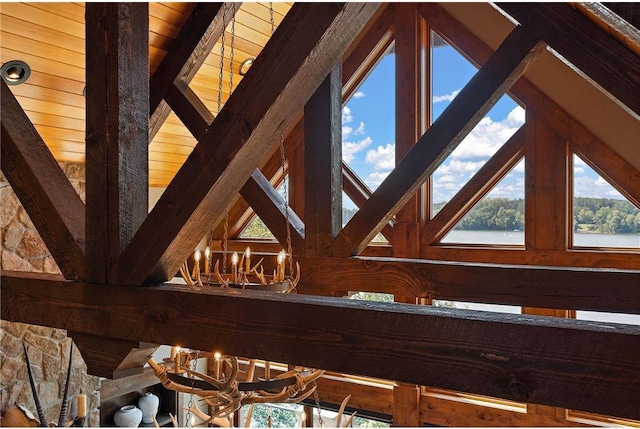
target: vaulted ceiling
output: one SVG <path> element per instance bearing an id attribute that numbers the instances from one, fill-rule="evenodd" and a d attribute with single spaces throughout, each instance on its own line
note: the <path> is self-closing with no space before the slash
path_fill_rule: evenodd
<path id="1" fill-rule="evenodd" d="M 0 63 L 15 60 L 22 60 L 28 63 L 32 74 L 26 83 L 10 87 L 57 161 L 85 162 L 85 9 L 83 3 L 4 3 L 0 4 Z M 234 88 L 243 77 L 238 73 L 241 63 L 249 58 L 256 58 L 271 35 L 271 15 L 268 3 L 245 2 L 237 12 L 233 35 L 230 15 L 226 17 L 227 28 L 225 39 L 221 106 L 229 96 L 231 81 Z M 196 144 L 195 139 L 175 114 L 171 113 L 165 123 L 153 138 L 149 148 L 150 186 L 166 186 Z M 196 3 L 149 3 L 149 43 L 150 75 L 154 73 L 194 8 Z M 218 110 L 221 41 L 217 42 L 189 85 L 214 115 Z M 291 3 L 275 2 L 273 6 L 274 27 L 278 25 L 291 7 Z M 231 55 L 234 61 L 230 67 Z"/>
<path id="2" fill-rule="evenodd" d="M 0 8 L 0 64 L 12 60 L 24 60 L 31 66 L 31 75 L 27 82 L 10 88 L 58 161 L 85 162 L 85 52 L 84 3 L 34 3 L 1 3 Z M 640 163 L 631 142 L 640 136 L 640 123 L 637 116 L 624 111 L 593 85 L 572 78 L 569 70 L 552 54 L 546 53 L 543 59 L 526 76 L 638 169 Z M 225 18 L 224 64 L 220 83 L 220 60 L 222 44 L 218 40 L 189 86 L 214 116 L 218 110 L 218 92 L 222 88 L 220 100 L 222 106 L 242 77 L 239 73 L 241 63 L 249 58 L 256 58 L 271 35 L 271 13 L 276 28 L 292 5 L 288 2 L 274 2 L 272 11 L 267 3 L 243 2 L 236 15 L 234 31 L 229 16 Z M 149 148 L 149 185 L 166 187 L 195 145 L 197 141 L 174 113 L 170 113 L 165 123 L 153 134 Z M 194 8 L 196 3 L 149 3 L 149 17 L 150 75 L 154 73 Z M 486 43 L 495 48 L 513 25 L 491 5 L 483 3 L 474 4 L 444 3 L 444 8 L 464 24 Z M 613 26 L 608 9 L 576 4 L 575 7 L 633 51 L 640 52 L 640 33 L 628 21 L 620 20 Z"/>

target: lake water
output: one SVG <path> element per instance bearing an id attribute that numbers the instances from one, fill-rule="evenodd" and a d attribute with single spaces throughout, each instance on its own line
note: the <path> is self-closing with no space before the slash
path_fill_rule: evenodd
<path id="1" fill-rule="evenodd" d="M 524 231 L 466 231 L 454 230 L 442 239 L 441 243 L 480 244 L 501 244 L 524 245 Z M 583 247 L 617 247 L 640 248 L 640 234 L 602 234 L 598 233 L 586 234 L 574 233 L 574 246 Z"/>

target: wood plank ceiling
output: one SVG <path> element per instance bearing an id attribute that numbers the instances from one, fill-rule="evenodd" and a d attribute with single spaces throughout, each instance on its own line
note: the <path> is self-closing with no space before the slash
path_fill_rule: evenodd
<path id="1" fill-rule="evenodd" d="M 25 84 L 10 86 L 11 90 L 58 162 L 59 161 L 85 162 L 85 54 L 84 3 L 0 3 L 0 63 L 15 60 L 24 60 L 31 67 L 31 75 Z M 221 104 L 225 103 L 230 93 L 231 69 L 234 89 L 242 78 L 238 72 L 241 63 L 247 59 L 257 57 L 270 37 L 271 29 L 269 3 L 243 3 L 236 15 L 232 69 L 229 64 L 231 57 L 231 22 L 226 26 Z M 172 113 L 151 142 L 149 148 L 149 186 L 166 187 L 197 142 L 174 113 Z M 195 6 L 195 3 L 149 3 L 149 38 L 150 76 L 153 74 Z M 218 110 L 218 95 L 220 68 L 221 41 L 217 42 L 190 86 L 215 117 Z M 274 23 L 277 28 L 293 3 L 276 2 L 273 6 Z"/>

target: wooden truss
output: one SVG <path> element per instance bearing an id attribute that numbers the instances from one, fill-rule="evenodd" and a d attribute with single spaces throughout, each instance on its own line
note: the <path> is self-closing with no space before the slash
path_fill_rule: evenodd
<path id="1" fill-rule="evenodd" d="M 633 327 L 530 316 L 477 313 L 402 304 L 364 303 L 311 295 L 275 296 L 244 291 L 200 290 L 160 283 L 172 277 L 211 225 L 219 225 L 239 192 L 282 240 L 285 207 L 269 180 L 280 164 L 263 160 L 281 133 L 290 128 L 287 148 L 298 160 L 301 135 L 310 143 L 306 187 L 318 190 L 294 196 L 293 227 L 293 246 L 305 269 L 299 292 L 342 295 L 345 283 L 351 290 L 368 290 L 388 281 L 382 290 L 410 297 L 461 299 L 542 307 L 638 312 L 640 300 L 636 254 L 624 259 L 635 270 L 572 268 L 571 255 L 547 267 L 356 258 L 374 235 L 381 231 L 397 245 L 397 257 L 437 242 L 501 176 L 525 154 L 533 159 L 547 153 L 530 142 L 545 134 L 551 143 L 565 142 L 602 170 L 636 204 L 640 201 L 639 174 L 522 77 L 547 43 L 557 43 L 538 33 L 532 22 L 517 26 L 494 53 L 435 5 L 380 10 L 377 3 L 295 4 L 215 120 L 187 85 L 222 30 L 220 12 L 235 5 L 199 4 L 148 86 L 147 57 L 147 4 L 87 4 L 87 43 L 106 45 L 87 56 L 87 204 L 85 208 L 6 85 L 2 83 L 2 168 L 65 277 L 2 272 L 2 319 L 68 329 L 93 373 L 110 377 L 145 361 L 156 343 L 173 343 L 204 350 L 220 347 L 228 353 L 530 402 L 640 419 L 637 399 L 640 394 L 640 331 Z M 482 67 L 442 116 L 422 135 L 416 121 L 408 119 L 400 150 L 406 155 L 377 191 L 371 194 L 340 161 L 337 119 L 343 96 L 353 91 L 364 60 L 379 57 L 394 38 L 408 69 L 416 70 L 415 45 L 422 18 L 451 37 Z M 510 90 L 533 111 L 526 127 L 509 141 L 442 214 L 422 226 L 411 203 L 430 174 L 506 91 Z M 199 142 L 153 210 L 147 215 L 147 147 L 150 133 L 156 133 L 171 108 Z M 558 222 L 531 232 L 527 246 L 551 254 L 530 262 L 546 265 L 566 244 L 555 241 Z M 343 187 L 362 208 L 343 230 L 336 222 Z M 562 167 L 566 150 L 550 151 L 554 167 Z M 376 16 L 356 47 L 344 54 L 372 16 Z M 394 21 L 408 19 L 415 24 L 391 34 Z M 637 114 L 635 104 L 611 87 L 614 96 Z M 558 216 L 567 199 L 559 192 L 553 195 Z M 419 83 L 411 80 L 403 90 L 413 95 Z M 237 221 L 245 210 L 241 203 L 231 214 Z M 415 244 L 401 239 L 418 230 Z M 439 251 L 429 249 L 420 255 L 430 259 Z M 546 175 L 541 164 L 531 174 Z M 126 79 L 108 79 L 114 72 Z M 345 55 L 344 68 L 335 67 Z M 295 117 L 304 107 L 304 120 Z"/>

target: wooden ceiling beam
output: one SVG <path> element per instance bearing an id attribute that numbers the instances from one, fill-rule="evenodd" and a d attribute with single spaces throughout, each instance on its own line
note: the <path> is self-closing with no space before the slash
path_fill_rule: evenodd
<path id="1" fill-rule="evenodd" d="M 493 313 L 395 303 L 367 302 L 327 297 L 263 293 L 255 291 L 206 288 L 196 291 L 184 285 L 162 285 L 143 288 L 76 283 L 25 273 L 4 273 L 2 277 L 1 319 L 55 327 L 85 334 L 135 341 L 175 344 L 201 350 L 221 350 L 227 354 L 265 359 L 353 374 L 456 390 L 512 400 L 561 407 L 635 419 L 640 418 L 637 400 L 640 393 L 640 329 L 636 326 L 536 316 Z"/>
<path id="2" fill-rule="evenodd" d="M 640 207 L 640 172 L 616 153 L 605 143 L 523 76 L 512 88 L 512 95 L 526 104 L 528 109 L 533 109 L 539 117 L 545 120 L 563 137 L 568 141 L 570 146 L 586 160 L 590 160 L 589 164 L 614 185 L 616 189 L 637 206 Z M 485 63 L 492 53 L 492 49 L 472 33 L 438 4 L 434 3 L 421 5 L 421 11 L 424 17 L 454 45 L 464 52 L 474 64 L 481 65 Z"/>
<path id="3" fill-rule="evenodd" d="M 360 253 L 371 240 L 418 189 L 437 167 L 457 146 L 511 86 L 528 68 L 542 52 L 543 45 L 538 39 L 522 27 L 516 27 L 506 38 L 495 53 L 475 75 L 441 115 L 399 163 L 373 194 L 362 209 L 355 215 L 335 239 L 334 255 L 349 256 Z"/>
<path id="4" fill-rule="evenodd" d="M 150 80 L 150 110 L 151 114 L 149 136 L 150 143 L 170 113 L 169 105 L 164 101 L 174 89 L 176 83 L 188 86 L 205 61 L 224 30 L 224 26 L 241 6 L 242 2 L 227 2 L 223 3 L 198 3 L 184 25 Z M 223 16 L 227 18 L 223 24 Z"/>
<path id="5" fill-rule="evenodd" d="M 435 299 L 537 307 L 635 313 L 640 313 L 640 292 L 637 286 L 640 281 L 640 270 L 628 270 L 556 267 L 507 264 L 494 264 L 446 261 L 356 257 L 347 259 L 308 257 L 297 257 L 304 270 L 303 278 L 298 286 L 299 293 L 321 294 L 342 291 L 347 287 L 353 291 L 390 293 L 414 297 L 429 297 Z"/>
<path id="6" fill-rule="evenodd" d="M 251 206 L 254 211 L 263 221 L 276 238 L 283 246 L 287 246 L 287 232 L 286 219 L 288 218 L 290 225 L 292 248 L 294 253 L 299 253 L 304 249 L 305 231 L 305 225 L 283 198 L 259 169 L 256 169 L 240 191 L 241 195 Z"/>
<path id="7" fill-rule="evenodd" d="M 121 270 L 119 264 L 120 256 L 147 215 L 148 209 L 149 164 L 148 157 L 149 88 L 148 83 L 148 32 L 149 12 L 147 3 L 86 3 L 86 45 L 92 48 L 87 57 L 86 184 L 86 229 L 87 241 L 84 279 L 103 284 L 110 283 L 118 284 Z"/>
<path id="8" fill-rule="evenodd" d="M 281 134 L 337 61 L 350 43 L 380 5 L 376 3 L 347 3 L 343 5 L 319 3 L 294 5 L 270 40 L 266 48 L 258 57 L 209 129 L 170 184 L 120 259 L 128 274 L 122 283 L 137 285 L 164 281 L 173 276 L 200 240 L 203 232 L 224 218 L 224 210 L 262 160 L 264 152 L 270 148 L 272 143 L 270 136 Z"/>
<path id="9" fill-rule="evenodd" d="M 85 249 L 85 207 L 82 201 L 37 131 L 4 81 L 2 79 L 0 96 L 1 108 L 0 122 L 1 132 L 0 156 L 2 170 L 64 276 L 69 279 L 77 280 L 83 278 Z"/>
<path id="10" fill-rule="evenodd" d="M 83 359 L 87 366 L 87 373 L 98 376 L 113 379 L 142 373 L 145 365 L 160 345 L 91 335 L 90 334 L 68 331 L 67 335 L 72 339 L 81 352 Z"/>
<path id="11" fill-rule="evenodd" d="M 432 219 L 426 223 L 421 236 L 423 246 L 428 246 L 441 240 L 488 192 L 517 164 L 524 154 L 525 140 L 524 125 L 488 160 Z"/>
<path id="12" fill-rule="evenodd" d="M 497 6 L 542 40 L 591 79 L 607 91 L 618 104 L 636 118 L 640 117 L 640 57 L 628 49 L 571 6 L 564 3 L 497 3 Z"/>
<path id="13" fill-rule="evenodd" d="M 338 63 L 333 68 L 304 107 L 304 183 L 297 183 L 304 186 L 305 228 L 304 254 L 311 256 L 331 256 L 333 241 L 342 227 L 342 119 L 342 64 Z"/>
<path id="14" fill-rule="evenodd" d="M 209 110 L 189 86 L 181 84 L 173 85 L 168 92 L 165 101 L 174 112 L 196 140 L 202 139 L 214 118 Z"/>
<path id="15" fill-rule="evenodd" d="M 387 6 L 381 11 L 364 35 L 360 35 L 346 53 L 342 68 L 343 100 L 347 100 L 356 89 L 358 85 L 369 72 L 373 65 L 377 62 L 393 40 L 391 28 L 393 21 L 393 8 Z M 247 224 L 253 213 L 247 201 L 237 200 L 229 211 L 229 222 L 232 226 L 229 231 L 241 231 Z M 304 128 L 302 119 L 300 119 L 285 138 L 285 153 L 292 153 L 302 144 Z M 269 167 L 275 163 L 280 164 L 280 154 L 276 151 L 262 169 L 265 176 L 270 177 L 276 172 Z M 214 231 L 214 237 L 222 237 L 223 224 L 219 224 Z M 391 226 L 383 228 L 383 234 L 387 233 L 386 238 L 391 242 Z M 348 193 L 351 188 L 345 187 L 345 193 L 355 201 L 358 197 Z M 303 168 L 303 165 L 297 165 L 296 168 Z M 345 181 L 350 179 L 344 177 Z M 294 195 L 291 196 L 293 202 Z"/>

